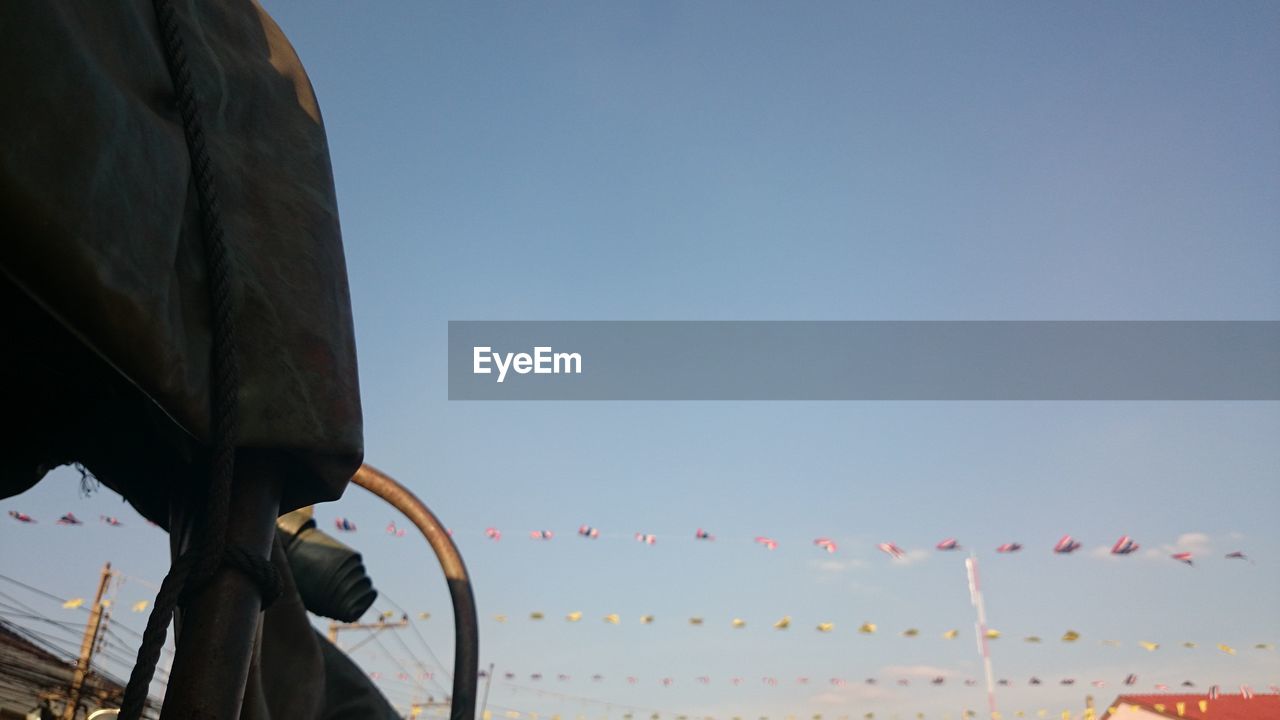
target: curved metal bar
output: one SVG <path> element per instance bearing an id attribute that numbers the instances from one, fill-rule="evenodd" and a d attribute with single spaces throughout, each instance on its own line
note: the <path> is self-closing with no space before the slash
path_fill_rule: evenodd
<path id="1" fill-rule="evenodd" d="M 367 464 L 363 464 L 353 478 L 353 482 L 385 500 L 399 510 L 418 527 L 435 553 L 446 576 L 453 607 L 455 630 L 455 650 L 450 719 L 455 720 L 475 720 L 478 678 L 478 625 L 475 602 L 467 572 L 461 556 L 447 531 L 432 512 L 410 491 L 391 477 Z"/>

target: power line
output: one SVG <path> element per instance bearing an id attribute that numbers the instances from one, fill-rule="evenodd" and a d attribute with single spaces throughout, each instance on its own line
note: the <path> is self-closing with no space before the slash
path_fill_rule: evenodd
<path id="1" fill-rule="evenodd" d="M 407 669 L 402 663 L 392 656 L 375 633 L 372 637 L 374 641 L 388 658 L 397 665 L 401 671 L 407 676 L 411 676 Z M 427 689 L 418 683 L 414 682 L 413 685 L 424 693 Z"/>
<path id="2" fill-rule="evenodd" d="M 447 666 L 441 662 L 416 626 L 411 622 L 410 627 L 425 649 L 428 655 L 450 682 L 452 682 L 452 674 Z M 390 604 L 404 616 L 408 618 L 408 613 L 388 595 L 382 592 L 382 598 Z"/>
<path id="3" fill-rule="evenodd" d="M 62 627 L 67 630 L 72 631 L 76 624 L 66 621 L 59 621 L 48 618 L 44 616 L 23 612 L 17 609 L 0 610 L 0 615 L 21 619 L 36 620 L 49 624 Z M 0 602 L 0 608 L 16 608 L 6 603 Z"/>
<path id="4" fill-rule="evenodd" d="M 0 574 L 0 580 L 6 581 L 21 587 L 37 594 L 56 601 L 65 604 L 66 600 L 46 591 L 42 590 L 2 574 Z"/>
<path id="5" fill-rule="evenodd" d="M 449 691 L 445 689 L 443 685 L 435 680 L 433 672 L 429 670 L 418 658 L 409 647 L 402 637 L 397 633 L 391 633 L 404 651 L 408 654 L 412 661 L 422 672 L 427 673 L 428 678 L 440 691 L 445 696 L 449 696 Z M 413 627 L 410 622 L 410 627 Z"/>
<path id="6" fill-rule="evenodd" d="M 564 701 L 570 701 L 597 705 L 614 708 L 670 715 L 674 714 L 650 707 L 637 706 L 624 703 L 607 701 L 548 690 L 515 684 L 504 680 L 501 685 L 520 691 L 532 692 L 540 696 L 549 696 Z"/>
<path id="7" fill-rule="evenodd" d="M 8 600 L 20 609 L 42 617 L 46 617 L 42 612 L 6 593 L 0 591 L 0 597 Z"/>
<path id="8" fill-rule="evenodd" d="M 73 672 L 96 676 L 122 687 L 125 683 L 112 674 L 101 670 L 102 661 L 108 660 L 124 668 L 126 677 L 136 661 L 106 648 L 106 637 L 110 636 L 123 647 L 132 649 L 132 644 L 113 632 L 109 623 L 112 618 L 109 613 L 101 618 L 99 629 L 104 632 L 93 640 L 91 657 L 96 655 L 99 661 L 95 663 L 91 660 L 81 670 L 72 663 Z M 0 603 L 0 607 L 10 608 L 9 616 L 20 616 L 28 620 L 43 623 L 74 636 L 82 635 L 74 623 L 54 619 L 7 593 L 0 592 L 0 597 L 7 599 L 10 603 Z M 39 640 L 72 657 L 78 655 L 63 644 L 75 641 L 15 625 L 6 624 L 10 628 L 31 640 Z M 11 584 L 43 598 L 57 602 L 65 606 L 68 601 L 53 593 L 0 573 L 0 580 Z M 117 620 L 114 626 L 134 635 L 140 640 L 143 635 Z M 59 677 L 43 679 L 46 684 L 63 685 L 66 679 Z M 167 680 L 156 677 L 152 682 L 163 688 L 167 686 Z M 81 606 L 73 608 L 92 615 L 94 610 Z M 132 577 L 106 570 L 108 576 Z M 113 598 L 119 588 L 112 584 L 110 593 Z M 104 599 L 103 605 L 112 604 L 110 598 Z M 172 654 L 167 647 L 161 649 Z M 131 578 L 142 582 L 140 578 Z M 100 669 L 92 668 L 96 664 Z"/>

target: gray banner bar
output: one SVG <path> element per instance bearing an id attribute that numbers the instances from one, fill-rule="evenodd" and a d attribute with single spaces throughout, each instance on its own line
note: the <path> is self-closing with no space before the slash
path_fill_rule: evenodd
<path id="1" fill-rule="evenodd" d="M 449 400 L 1280 400 L 1280 321 L 451 321 L 448 325 Z"/>

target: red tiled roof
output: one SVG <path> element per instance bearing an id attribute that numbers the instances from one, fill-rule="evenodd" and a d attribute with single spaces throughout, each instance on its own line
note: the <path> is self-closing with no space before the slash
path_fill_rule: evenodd
<path id="1" fill-rule="evenodd" d="M 1164 694 L 1120 695 L 1109 707 L 1124 705 L 1138 706 L 1150 712 L 1172 718 L 1182 718 L 1186 720 L 1277 720 L 1280 716 L 1280 694 L 1256 694 L 1247 699 L 1238 694 L 1222 694 L 1216 699 L 1210 700 L 1206 694 Z M 1207 701 L 1206 712 L 1201 712 L 1199 702 Z M 1177 706 L 1179 702 L 1184 703 L 1183 714 L 1179 715 Z M 1111 714 L 1109 709 L 1101 718 L 1107 720 Z"/>

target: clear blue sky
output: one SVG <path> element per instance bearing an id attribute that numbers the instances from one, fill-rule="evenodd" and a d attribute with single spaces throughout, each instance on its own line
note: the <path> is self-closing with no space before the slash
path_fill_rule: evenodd
<path id="1" fill-rule="evenodd" d="M 521 686 L 692 715 L 932 717 L 986 706 L 982 690 L 958 681 L 981 677 L 961 557 L 928 550 L 947 535 L 980 552 L 991 624 L 1006 634 L 992 646 L 1002 710 L 1079 708 L 1087 691 L 1107 703 L 1130 671 L 1152 683 L 1280 684 L 1280 654 L 1251 647 L 1280 641 L 1280 531 L 1277 527 L 1280 409 L 1275 403 L 447 403 L 445 322 L 462 319 L 1280 319 L 1280 7 L 1267 3 L 632 3 L 352 3 L 267 1 L 308 67 L 329 129 L 357 322 L 369 461 L 406 481 L 454 528 L 475 579 L 482 619 L 482 661 L 519 674 Z M 89 595 L 101 561 L 156 581 L 168 564 L 158 537 L 106 491 L 84 500 L 64 473 L 3 507 L 39 515 L 40 526 L 0 522 L 0 570 L 63 596 Z M 407 609 L 434 613 L 420 628 L 441 659 L 451 655 L 447 593 L 421 541 L 382 534 L 391 514 L 356 490 L 319 517 L 349 516 L 378 586 Z M 602 717 L 607 707 L 541 695 L 497 681 L 490 703 L 545 715 Z M 127 528 L 52 526 L 65 510 L 130 517 Z M 1125 533 L 1144 549 L 1119 561 L 1096 554 Z M 1048 549 L 1068 531 L 1086 544 L 1074 557 L 1055 557 Z M 874 549 L 883 540 L 920 552 L 896 565 Z M 373 648 L 356 659 L 394 679 L 397 669 Z M 1179 544 L 1204 558 L 1194 569 L 1166 558 Z M 1019 556 L 996 556 L 994 546 L 1014 540 L 1027 546 Z M 572 535 L 585 522 L 607 535 L 592 543 Z M 841 543 L 832 557 L 810 545 L 820 535 Z M 772 554 L 749 541 L 762 533 L 782 542 Z M 415 692 L 391 679 L 387 690 L 401 703 Z M 920 686 L 935 671 L 952 678 L 944 688 Z M 526 539 L 541 527 L 557 531 L 550 544 Z M 785 634 L 767 627 L 784 614 L 796 622 Z M 712 545 L 692 541 L 698 526 L 719 536 Z M 635 531 L 659 535 L 652 548 L 629 539 Z M 130 600 L 151 595 L 136 583 L 119 591 Z M 1056 641 L 1067 628 L 1084 635 L 1076 645 Z M 505 531 L 500 544 L 483 539 L 489 525 Z M 1221 559 L 1242 548 L 1257 564 Z M 1219 641 L 1240 649 L 1234 658 L 1212 649 Z M 881 627 L 873 637 L 855 632 L 867 620 Z"/>

